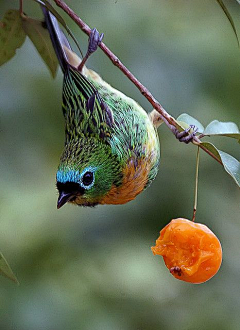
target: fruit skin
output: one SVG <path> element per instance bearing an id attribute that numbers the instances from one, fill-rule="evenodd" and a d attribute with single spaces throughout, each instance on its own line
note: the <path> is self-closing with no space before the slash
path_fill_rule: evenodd
<path id="1" fill-rule="evenodd" d="M 214 276 L 218 271 L 221 265 L 222 259 L 222 250 L 220 242 L 213 232 L 206 226 L 202 224 L 193 222 L 183 218 L 174 219 L 161 230 L 159 238 L 156 241 L 156 246 L 151 248 L 154 255 L 162 255 L 166 265 L 174 277 L 180 280 L 197 284 L 205 282 Z"/>

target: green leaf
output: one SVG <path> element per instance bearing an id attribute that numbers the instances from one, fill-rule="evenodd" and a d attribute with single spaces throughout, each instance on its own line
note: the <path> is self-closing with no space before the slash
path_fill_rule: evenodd
<path id="1" fill-rule="evenodd" d="M 53 77 L 53 79 L 56 75 L 57 70 L 58 66 L 58 60 L 55 53 L 50 37 L 48 30 L 44 28 L 41 21 L 37 20 L 24 16 L 23 15 L 22 20 L 23 28 L 26 33 L 36 48 L 45 63 L 49 69 Z"/>
<path id="2" fill-rule="evenodd" d="M 202 133 L 204 130 L 204 128 L 202 124 L 197 120 L 191 116 L 185 113 L 182 114 L 177 118 L 177 121 L 181 122 L 180 123 L 180 125 L 184 126 L 189 127 L 189 125 L 195 125 L 198 129 L 198 133 Z M 183 124 L 186 123 L 187 125 L 187 126 Z"/>
<path id="3" fill-rule="evenodd" d="M 217 0 L 218 3 L 221 7 L 228 19 L 230 23 L 236 37 L 238 44 L 239 47 L 239 41 L 236 28 L 231 15 L 225 5 L 222 0 Z M 238 0 L 236 1 L 240 2 Z"/>
<path id="4" fill-rule="evenodd" d="M 33 0 L 43 6 L 45 6 L 56 18 L 62 25 L 66 30 L 68 33 L 72 38 L 76 45 L 82 56 L 83 58 L 83 55 L 79 45 L 76 39 L 71 31 L 60 14 L 56 11 L 54 7 L 46 0 Z"/>
<path id="5" fill-rule="evenodd" d="M 236 124 L 232 122 L 221 122 L 217 120 L 214 120 L 206 127 L 203 133 L 205 135 L 218 135 L 225 136 L 237 139 L 239 140 L 240 138 L 240 132 Z"/>
<path id="6" fill-rule="evenodd" d="M 220 162 L 222 162 L 218 150 L 212 143 L 208 142 L 201 142 L 201 146 L 202 145 L 212 153 L 213 153 Z"/>
<path id="7" fill-rule="evenodd" d="M 219 150 L 219 153 L 225 169 L 233 178 L 238 185 L 239 187 L 240 185 L 240 162 L 236 159 L 230 155 L 224 152 Z"/>
<path id="8" fill-rule="evenodd" d="M 202 145 L 212 153 L 216 156 L 216 158 L 220 160 L 222 163 L 226 172 L 232 177 L 239 187 L 240 187 L 240 162 L 232 156 L 222 151 L 217 149 L 214 145 L 208 142 L 202 142 L 201 145 Z"/>
<path id="9" fill-rule="evenodd" d="M 0 255 L 0 274 L 11 280 L 16 283 L 19 284 L 19 283 L 16 277 L 8 264 L 6 260 L 2 254 L 1 252 Z"/>
<path id="10" fill-rule="evenodd" d="M 16 10 L 8 10 L 5 14 L 2 21 L 0 23 L 0 65 L 4 64 L 12 58 L 16 53 L 16 49 L 21 47 L 25 40 L 26 35 L 22 27 L 21 17 L 20 16 L 20 12 Z"/>

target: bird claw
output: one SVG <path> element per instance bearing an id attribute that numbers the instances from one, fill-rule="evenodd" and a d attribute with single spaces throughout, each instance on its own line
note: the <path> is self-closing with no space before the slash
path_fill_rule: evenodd
<path id="1" fill-rule="evenodd" d="M 198 130 L 198 128 L 194 125 L 190 125 L 188 128 L 183 131 L 179 132 L 179 131 L 175 126 L 172 130 L 177 139 L 181 142 L 183 142 L 187 144 L 190 142 L 192 142 L 193 138 L 195 137 Z M 190 130 L 192 130 L 192 131 L 189 135 Z"/>
<path id="2" fill-rule="evenodd" d="M 89 38 L 88 53 L 90 54 L 96 51 L 100 43 L 101 43 L 104 36 L 104 35 L 102 32 L 101 36 L 96 28 L 94 28 L 91 32 Z"/>
<path id="3" fill-rule="evenodd" d="M 88 49 L 86 54 L 77 68 L 78 71 L 81 72 L 86 62 L 90 55 L 96 51 L 100 43 L 101 43 L 104 36 L 104 35 L 102 32 L 101 36 L 96 28 L 94 28 L 91 32 L 89 36 L 89 38 Z"/>

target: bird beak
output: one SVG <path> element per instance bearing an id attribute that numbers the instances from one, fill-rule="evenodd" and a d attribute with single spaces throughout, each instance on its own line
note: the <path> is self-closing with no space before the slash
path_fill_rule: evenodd
<path id="1" fill-rule="evenodd" d="M 66 193 L 63 191 L 58 193 L 60 194 L 59 195 L 57 203 L 57 209 L 61 208 L 61 207 L 69 201 L 74 195 L 71 193 Z"/>

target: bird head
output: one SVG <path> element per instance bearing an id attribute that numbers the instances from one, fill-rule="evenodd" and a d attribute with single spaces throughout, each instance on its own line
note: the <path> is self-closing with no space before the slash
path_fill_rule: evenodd
<path id="1" fill-rule="evenodd" d="M 101 199 L 108 193 L 113 185 L 117 186 L 121 184 L 122 176 L 122 169 L 116 156 L 112 154 L 111 147 L 107 144 L 100 141 L 97 139 L 89 138 L 87 139 L 80 139 L 76 142 L 70 142 L 66 145 L 62 155 L 56 178 L 57 182 L 57 188 L 59 192 L 59 196 L 57 206 L 58 209 L 68 202 L 79 205 L 86 206 L 94 206 L 100 203 Z"/>

